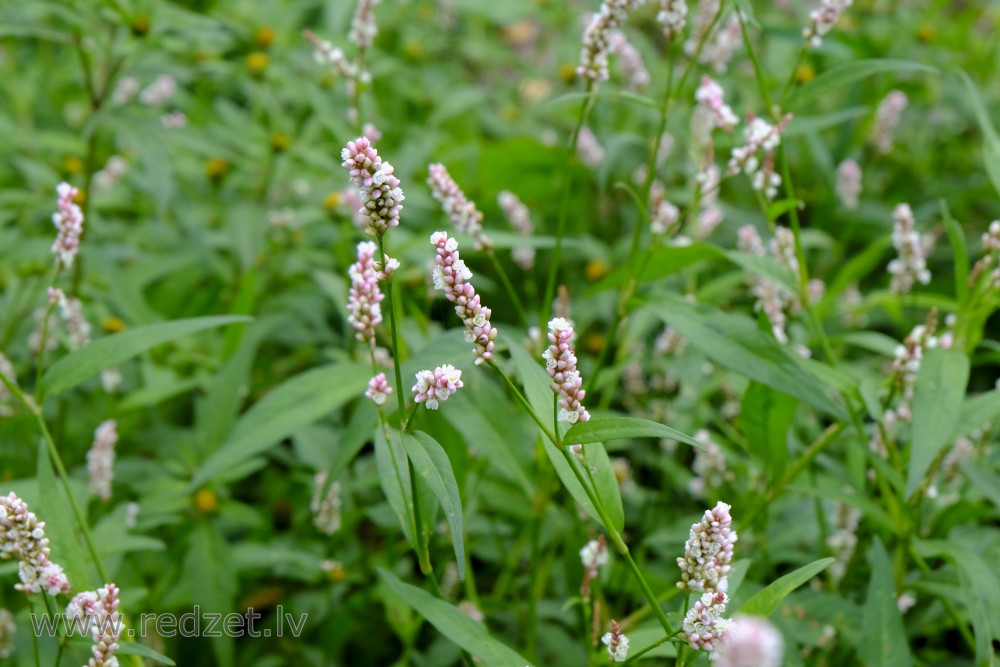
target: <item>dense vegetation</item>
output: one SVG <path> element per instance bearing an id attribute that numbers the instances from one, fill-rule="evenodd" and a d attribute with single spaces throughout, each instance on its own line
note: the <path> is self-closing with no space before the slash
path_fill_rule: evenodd
<path id="1" fill-rule="evenodd" d="M 358 0 L 35 0 L 0 5 L 0 557 L 0 665 L 147 664 L 218 665 L 594 665 L 617 661 L 686 665 L 994 665 L 1000 643 L 1000 457 L 997 453 L 1000 275 L 999 7 L 995 3 L 889 0 L 784 2 L 641 0 Z M 181 637 L 143 623 L 143 615 L 192 613 L 239 614 L 228 633 Z M 84 636 L 32 632 L 39 616 L 64 612 L 77 618 L 125 621 Z"/>

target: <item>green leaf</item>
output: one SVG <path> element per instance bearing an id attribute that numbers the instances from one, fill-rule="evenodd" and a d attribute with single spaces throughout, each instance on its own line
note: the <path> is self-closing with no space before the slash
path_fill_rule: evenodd
<path id="1" fill-rule="evenodd" d="M 880 539 L 876 536 L 868 553 L 868 558 L 871 568 L 871 575 L 861 621 L 861 633 L 858 649 L 858 654 L 864 664 L 883 667 L 909 667 L 912 663 L 902 617 L 897 605 L 897 593 L 895 589 L 892 565 L 888 555 Z"/>
<path id="2" fill-rule="evenodd" d="M 784 473 L 788 460 L 788 433 L 799 404 L 798 400 L 757 382 L 750 382 L 742 398 L 739 422 L 741 430 L 746 438 L 751 455 L 763 461 L 772 481 L 778 481 Z"/>
<path id="3" fill-rule="evenodd" d="M 794 276 L 788 268 L 772 258 L 741 251 L 730 251 L 725 254 L 733 263 L 756 275 L 770 280 L 784 287 L 793 294 L 797 294 L 799 289 Z"/>
<path id="4" fill-rule="evenodd" d="M 833 298 L 840 294 L 852 284 L 856 283 L 873 271 L 875 267 L 881 263 L 886 252 L 891 247 L 892 241 L 891 236 L 887 235 L 873 240 L 867 243 L 865 248 L 857 254 L 846 260 L 827 290 L 827 294 L 824 300 Z"/>
<path id="5" fill-rule="evenodd" d="M 948 440 L 953 441 L 966 436 L 974 430 L 982 427 L 985 422 L 994 420 L 1000 413 L 1000 390 L 993 390 L 967 398 L 963 401 L 955 427 Z"/>
<path id="6" fill-rule="evenodd" d="M 738 610 L 743 614 L 768 617 L 777 609 L 780 604 L 789 594 L 835 562 L 835 558 L 822 558 L 779 578 L 747 600 Z"/>
<path id="7" fill-rule="evenodd" d="M 845 409 L 831 400 L 825 392 L 826 382 L 807 369 L 798 355 L 781 345 L 771 337 L 759 330 L 753 321 L 741 316 L 726 314 L 707 304 L 692 304 L 677 295 L 664 295 L 647 304 L 649 308 L 687 339 L 689 343 L 715 362 L 779 391 L 799 399 L 840 420 L 847 421 L 849 417 Z"/>
<path id="8" fill-rule="evenodd" d="M 870 108 L 866 106 L 859 106 L 845 109 L 840 109 L 834 112 L 817 116 L 802 116 L 796 115 L 782 134 L 783 139 L 817 132 L 865 116 L 870 112 Z"/>
<path id="9" fill-rule="evenodd" d="M 942 217 L 944 221 L 952 250 L 955 279 L 956 300 L 961 303 L 965 300 L 968 289 L 969 259 L 965 236 L 960 224 L 952 217 L 946 200 L 940 199 Z"/>
<path id="10" fill-rule="evenodd" d="M 693 438 L 672 428 L 650 420 L 628 417 L 607 417 L 575 423 L 563 436 L 565 442 L 583 444 L 621 439 L 649 437 L 654 438 L 668 438 L 691 445 L 700 449 L 704 448 Z"/>
<path id="11" fill-rule="evenodd" d="M 998 194 L 1000 194 L 1000 136 L 992 123 L 989 112 L 976 85 L 964 71 L 960 71 L 959 75 L 966 87 L 968 98 L 981 129 L 983 136 L 983 156 L 984 168 Z"/>
<path id="12" fill-rule="evenodd" d="M 637 260 L 642 268 L 636 278 L 640 283 L 658 280 L 675 274 L 701 261 L 726 257 L 725 253 L 715 246 L 704 243 L 697 243 L 687 246 L 668 246 L 655 248 L 647 252 Z M 588 293 L 595 293 L 618 287 L 624 284 L 630 275 L 630 268 L 624 267 L 616 270 L 592 287 L 588 289 Z"/>
<path id="13" fill-rule="evenodd" d="M 586 491 L 574 473 L 565 452 L 559 449 L 546 438 L 542 438 L 547 455 L 561 481 L 576 502 L 583 508 L 585 512 L 599 524 L 603 525 L 603 520 Z"/>
<path id="14" fill-rule="evenodd" d="M 366 366 L 350 363 L 340 363 L 315 368 L 290 378 L 266 395 L 242 415 L 232 432 L 219 448 L 198 471 L 191 483 L 192 487 L 199 486 L 233 465 L 262 452 L 309 424 L 330 414 L 349 400 L 362 393 L 370 373 Z"/>
<path id="15" fill-rule="evenodd" d="M 427 483 L 443 509 L 449 525 L 455 552 L 459 580 L 465 580 L 465 561 L 463 519 L 460 491 L 450 461 L 443 447 L 431 436 L 418 430 L 412 435 L 404 434 L 403 443 L 407 455 L 412 462 L 416 473 Z"/>
<path id="16" fill-rule="evenodd" d="M 420 589 L 401 581 L 390 572 L 382 568 L 377 568 L 384 582 L 401 598 L 447 638 L 479 660 L 488 667 L 530 667 L 530 662 L 502 643 L 491 636 L 483 624 L 472 619 L 457 608 L 439 599 Z"/>
<path id="17" fill-rule="evenodd" d="M 988 563 L 975 551 L 967 546 L 953 541 L 929 541 L 915 540 L 915 547 L 925 557 L 945 557 L 957 567 L 962 591 L 973 627 L 976 643 L 976 667 L 993 667 L 995 660 L 992 644 L 1000 629 L 1000 625 L 997 621 L 1000 616 L 1000 583 L 995 572 L 995 568 Z"/>
<path id="18" fill-rule="evenodd" d="M 172 321 L 142 326 L 100 339 L 65 356 L 52 365 L 42 378 L 41 387 L 42 396 L 54 395 L 72 388 L 90 379 L 106 369 L 117 365 L 153 347 L 202 330 L 242 322 L 250 322 L 251 318 L 240 316 L 215 316 Z"/>
<path id="19" fill-rule="evenodd" d="M 947 443 L 958 421 L 959 411 L 962 406 L 970 370 L 968 358 L 959 351 L 935 348 L 926 351 L 920 365 L 916 383 L 913 404 L 912 442 L 905 495 L 909 499 L 919 486 L 932 462 L 939 452 Z"/>
<path id="20" fill-rule="evenodd" d="M 125 640 L 119 643 L 117 653 L 120 655 L 133 655 L 147 658 L 157 663 L 172 666 L 177 665 L 174 661 L 167 657 L 142 644 L 131 641 Z"/>
<path id="21" fill-rule="evenodd" d="M 37 470 L 38 496 L 32 508 L 41 521 L 45 521 L 53 561 L 63 565 L 67 578 L 74 590 L 85 590 L 95 587 L 96 566 L 81 542 L 78 533 L 81 529 L 76 524 L 68 496 L 53 472 L 45 440 L 39 439 Z M 90 562 L 94 567 L 91 573 L 85 565 Z"/>
<path id="22" fill-rule="evenodd" d="M 193 603 L 199 605 L 204 612 L 226 614 L 234 611 L 237 588 L 236 571 L 233 567 L 228 543 L 209 521 L 201 520 L 191 534 L 189 548 L 184 561 L 184 580 L 188 587 L 188 594 Z M 224 635 L 211 640 L 218 664 L 227 667 L 234 665 L 235 646 L 233 638 Z"/>
<path id="23" fill-rule="evenodd" d="M 385 429 L 380 426 L 375 429 L 374 445 L 375 461 L 380 485 L 390 506 L 398 517 L 406 539 L 416 552 L 420 553 L 418 537 L 415 531 L 415 514 L 411 482 L 405 452 L 399 444 L 393 441 L 387 441 Z"/>
<path id="24" fill-rule="evenodd" d="M 604 445 L 599 442 L 583 443 L 583 452 L 585 459 L 584 469 L 587 475 L 591 480 L 597 497 L 604 509 L 613 527 L 620 533 L 624 531 L 624 510 L 619 483 Z"/>
<path id="25" fill-rule="evenodd" d="M 998 509 L 1000 509 L 1000 477 L 987 470 L 983 469 L 974 461 L 966 459 L 960 463 L 960 467 L 967 479 L 985 495 L 994 505 Z"/>
<path id="26" fill-rule="evenodd" d="M 937 73 L 938 69 L 923 64 L 911 61 L 887 59 L 871 59 L 854 61 L 835 66 L 819 75 L 809 83 L 798 90 L 793 96 L 789 104 L 789 108 L 796 109 L 812 101 L 827 96 L 830 92 L 854 82 L 882 73 L 890 72 L 899 73 L 910 72 Z"/>

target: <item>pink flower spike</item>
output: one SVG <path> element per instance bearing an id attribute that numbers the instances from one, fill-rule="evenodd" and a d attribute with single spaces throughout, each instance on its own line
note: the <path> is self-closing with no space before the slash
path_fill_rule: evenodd
<path id="1" fill-rule="evenodd" d="M 699 87 L 696 92 L 695 98 L 699 105 L 707 114 L 713 127 L 717 127 L 726 131 L 731 131 L 740 121 L 730 107 L 725 103 L 723 90 L 720 85 L 708 76 L 703 76 Z"/>
<path id="2" fill-rule="evenodd" d="M 885 154 L 890 152 L 896 130 L 901 119 L 902 114 L 908 103 L 908 98 L 904 93 L 898 90 L 893 90 L 881 101 L 876 111 L 875 123 L 872 130 L 870 138 L 878 153 Z"/>
<path id="3" fill-rule="evenodd" d="M 365 395 L 367 397 L 380 406 L 384 405 L 393 391 L 387 380 L 385 373 L 379 373 L 370 380 Z"/>
<path id="4" fill-rule="evenodd" d="M 348 320 L 355 329 L 358 340 L 367 341 L 373 349 L 376 343 L 375 332 L 376 327 L 382 320 L 380 303 L 384 297 L 378 285 L 378 276 L 375 267 L 374 256 L 378 249 L 374 242 L 360 242 L 357 247 L 358 261 L 349 268 L 351 284 L 348 307 L 349 311 Z"/>
<path id="5" fill-rule="evenodd" d="M 780 667 L 783 663 L 784 643 L 781 633 L 766 619 L 752 616 L 741 616 L 734 619 L 728 632 L 719 646 L 716 667 Z"/>
<path id="6" fill-rule="evenodd" d="M 415 375 L 417 381 L 412 390 L 415 394 L 415 402 L 425 404 L 428 409 L 437 410 L 440 403 L 445 401 L 460 388 L 464 385 L 461 380 L 461 371 L 449 364 L 445 364 L 436 368 L 432 371 L 428 370 L 422 370 Z"/>
<path id="7" fill-rule="evenodd" d="M 492 242 L 483 232 L 482 224 L 483 214 L 479 211 L 474 203 L 467 199 L 464 193 L 451 176 L 444 165 L 439 163 L 433 163 L 428 166 L 429 177 L 427 182 L 431 188 L 433 196 L 441 205 L 446 214 L 459 231 L 475 238 L 477 250 L 492 247 Z"/>
<path id="8" fill-rule="evenodd" d="M 365 232 L 372 236 L 382 236 L 390 228 L 398 226 L 400 214 L 405 197 L 399 185 L 399 179 L 394 176 L 394 169 L 391 164 L 383 161 L 367 137 L 362 136 L 353 141 L 349 141 L 341 154 L 343 161 L 342 166 L 349 171 L 350 178 L 360 191 L 359 196 L 362 206 L 358 212 L 368 217 L 368 227 Z"/>
<path id="9" fill-rule="evenodd" d="M 430 241 L 436 248 L 435 266 L 432 273 L 433 288 L 443 290 L 447 299 L 455 304 L 455 312 L 462 319 L 466 329 L 465 334 L 466 342 L 475 344 L 476 365 L 493 359 L 494 343 L 497 336 L 497 330 L 490 322 L 491 310 L 481 304 L 480 298 L 469 281 L 473 275 L 459 255 L 457 241 L 441 230 L 431 235 Z"/>
<path id="10" fill-rule="evenodd" d="M 50 560 L 49 541 L 44 532 L 45 523 L 37 521 L 35 514 L 29 511 L 27 504 L 12 492 L 6 496 L 0 496 L 0 558 L 4 559 L 15 558 L 19 560 L 19 575 L 22 583 L 15 585 L 16 589 L 21 590 L 28 594 L 46 591 L 49 595 L 68 594 L 70 590 L 70 585 L 61 567 Z"/>
<path id="11" fill-rule="evenodd" d="M 622 25 L 627 19 L 628 13 L 642 4 L 642 0 L 603 0 L 597 13 L 593 14 L 584 32 L 579 65 L 576 73 L 593 84 L 609 79 L 608 64 L 608 55 L 611 49 L 611 32 Z"/>
<path id="12" fill-rule="evenodd" d="M 693 649 L 712 653 L 721 642 L 725 641 L 732 624 L 732 620 L 721 617 L 729 600 L 725 592 L 705 592 L 702 596 L 688 612 L 682 624 L 683 636 Z"/>
<path id="13" fill-rule="evenodd" d="M 560 410 L 557 419 L 573 424 L 590 420 L 590 414 L 581 402 L 585 395 L 582 386 L 582 379 L 577 368 L 577 359 L 572 342 L 574 331 L 570 322 L 563 318 L 555 318 L 548 323 L 549 331 L 548 338 L 551 344 L 543 353 L 543 358 L 546 362 L 547 371 L 552 379 L 551 388 L 559 397 Z"/>
<path id="14" fill-rule="evenodd" d="M 88 472 L 91 492 L 102 500 L 108 500 L 111 496 L 111 486 L 113 479 L 113 468 L 115 457 L 114 448 L 118 440 L 117 424 L 115 420 L 107 420 L 99 425 L 95 432 L 93 444 L 87 455 Z"/>
<path id="15" fill-rule="evenodd" d="M 822 42 L 822 37 L 830 31 L 839 18 L 841 14 L 853 4 L 853 0 L 821 0 L 820 6 L 810 12 L 810 23 L 803 31 L 803 36 L 811 47 L 815 48 L 820 46 Z"/>
<path id="16" fill-rule="evenodd" d="M 85 667 L 118 667 L 119 663 L 116 654 L 119 647 L 118 643 L 123 625 L 122 615 L 118 612 L 119 602 L 119 588 L 114 584 L 107 584 L 96 591 L 81 592 L 73 598 L 66 608 L 66 616 L 71 619 L 86 619 L 86 627 L 90 628 L 93 642 L 92 655 Z"/>
<path id="17" fill-rule="evenodd" d="M 73 202 L 79 191 L 64 181 L 57 186 L 58 202 L 58 211 L 51 216 L 53 223 L 57 230 L 57 236 L 52 247 L 52 251 L 56 256 L 56 264 L 68 269 L 72 267 L 79 248 L 80 239 L 83 232 L 84 218 L 81 208 Z"/>
<path id="18" fill-rule="evenodd" d="M 732 530 L 732 519 L 729 512 L 730 506 L 719 501 L 714 509 L 706 511 L 701 521 L 692 525 L 688 539 L 685 545 L 685 556 L 676 560 L 682 571 L 682 579 L 678 584 L 679 588 L 695 592 L 725 592 L 728 588 L 728 575 L 733 554 L 733 545 L 738 539 L 736 532 Z"/>

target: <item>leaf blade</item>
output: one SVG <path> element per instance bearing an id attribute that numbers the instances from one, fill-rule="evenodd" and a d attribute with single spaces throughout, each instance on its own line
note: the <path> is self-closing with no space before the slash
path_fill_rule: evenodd
<path id="1" fill-rule="evenodd" d="M 947 442 L 957 423 L 965 392 L 970 370 L 969 360 L 962 352 L 935 348 L 925 351 L 917 377 L 913 402 L 912 442 L 905 494 L 907 498 L 911 497 L 920 484 L 938 453 Z"/>
<path id="2" fill-rule="evenodd" d="M 363 391 L 369 372 L 363 365 L 351 363 L 338 363 L 314 368 L 294 376 L 284 382 L 261 399 L 242 415 L 225 441 L 204 463 L 191 482 L 192 487 L 198 486 L 237 463 L 262 452 L 301 428 L 332 412 Z"/>
<path id="3" fill-rule="evenodd" d="M 669 438 L 702 449 L 702 445 L 693 438 L 680 431 L 653 421 L 639 418 L 617 416 L 613 417 L 597 418 L 574 424 L 565 434 L 563 439 L 567 442 L 585 444 L 620 439 L 647 437 L 658 438 Z"/>
<path id="4" fill-rule="evenodd" d="M 459 580 L 465 580 L 465 559 L 463 517 L 461 497 L 451 463 L 444 449 L 433 437 L 421 431 L 417 431 L 412 435 L 404 434 L 403 444 L 407 454 L 414 465 L 414 469 L 429 486 L 443 509 L 451 531 L 451 536 L 455 553 Z"/>
<path id="5" fill-rule="evenodd" d="M 530 663 L 512 649 L 490 635 L 485 626 L 469 617 L 455 607 L 434 597 L 422 590 L 399 580 L 394 574 L 382 568 L 378 568 L 381 578 L 393 591 L 448 639 L 482 661 L 489 667 L 530 667 Z"/>
<path id="6" fill-rule="evenodd" d="M 41 382 L 41 396 L 47 396 L 57 394 L 72 388 L 90 379 L 105 369 L 119 364 L 153 347 L 206 329 L 249 321 L 253 318 L 242 316 L 214 316 L 172 321 L 141 326 L 95 341 L 56 361 L 44 375 Z"/>
<path id="7" fill-rule="evenodd" d="M 785 597 L 810 579 L 830 566 L 836 559 L 827 557 L 813 562 L 779 578 L 744 602 L 739 611 L 744 614 L 766 617 L 771 615 L 778 607 Z"/>

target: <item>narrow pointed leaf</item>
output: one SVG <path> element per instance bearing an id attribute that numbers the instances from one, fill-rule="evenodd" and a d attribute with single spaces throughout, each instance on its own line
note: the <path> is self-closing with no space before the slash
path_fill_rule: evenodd
<path id="1" fill-rule="evenodd" d="M 772 614 L 789 594 L 835 562 L 835 558 L 822 558 L 779 578 L 747 600 L 738 610 L 743 614 L 767 617 Z"/>
<path id="2" fill-rule="evenodd" d="M 412 435 L 406 434 L 402 440 L 407 455 L 412 462 L 416 473 L 426 482 L 442 507 L 449 525 L 456 558 L 456 562 L 459 578 L 464 581 L 465 573 L 465 563 L 463 517 L 460 492 L 450 461 L 443 447 L 432 437 L 426 433 L 418 431 Z"/>
<path id="3" fill-rule="evenodd" d="M 868 558 L 871 569 L 871 576 L 862 617 L 858 654 L 864 664 L 883 667 L 909 667 L 912 663 L 902 617 L 898 607 L 892 567 L 889 557 L 881 541 L 876 537 L 868 553 Z"/>
<path id="4" fill-rule="evenodd" d="M 583 444 L 621 439 L 636 438 L 669 438 L 702 449 L 701 445 L 692 437 L 672 428 L 650 420 L 628 417 L 607 417 L 576 423 L 566 432 L 564 438 L 566 442 Z"/>
<path id="5" fill-rule="evenodd" d="M 249 322 L 252 318 L 240 316 L 215 316 L 172 321 L 142 326 L 97 340 L 56 361 L 41 379 L 41 392 L 43 396 L 54 395 L 73 388 L 97 375 L 103 370 L 117 365 L 155 346 L 207 329 L 236 323 Z"/>
<path id="6" fill-rule="evenodd" d="M 259 454 L 305 426 L 330 414 L 349 400 L 362 394 L 370 372 L 361 364 L 344 363 L 318 367 L 290 378 L 262 398 L 240 417 L 232 431 L 217 451 L 205 462 L 192 481 L 192 486 L 197 486 L 250 457 Z"/>
<path id="7" fill-rule="evenodd" d="M 389 571 L 379 568 L 379 574 L 388 586 L 404 601 L 435 627 L 440 633 L 479 660 L 487 667 L 532 667 L 528 661 L 506 645 L 491 636 L 483 624 L 471 618 L 457 608 L 439 599 L 420 589 L 401 581 Z"/>
<path id="8" fill-rule="evenodd" d="M 926 351 L 922 359 L 916 382 L 913 404 L 912 440 L 905 496 L 909 498 L 919 486 L 934 459 L 947 443 L 957 424 L 964 397 L 970 369 L 968 358 L 960 351 L 935 348 Z"/>

